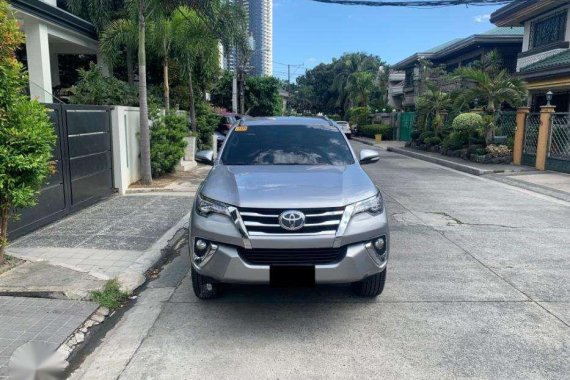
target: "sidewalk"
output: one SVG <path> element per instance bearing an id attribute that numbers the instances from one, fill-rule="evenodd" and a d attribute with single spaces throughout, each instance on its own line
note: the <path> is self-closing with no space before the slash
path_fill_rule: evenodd
<path id="1" fill-rule="evenodd" d="M 445 156 L 438 153 L 421 151 L 412 148 L 400 147 L 390 147 L 386 150 L 393 152 L 452 168 L 453 169 L 475 175 L 486 175 L 496 173 L 513 173 L 535 171 L 535 169 L 530 167 L 513 165 L 497 164 L 482 164 L 464 160 L 460 158 Z"/>
<path id="2" fill-rule="evenodd" d="M 405 146 L 405 142 L 403 141 L 395 141 L 391 140 L 383 141 L 379 144 L 375 142 L 376 141 L 372 138 L 365 137 L 359 136 L 354 136 L 353 135 L 352 140 L 360 142 L 364 144 L 372 146 L 383 149 L 384 150 L 389 150 L 389 148 L 401 148 Z"/>
<path id="3" fill-rule="evenodd" d="M 145 273 L 162 259 L 171 238 L 184 239 L 186 234 L 176 233 L 187 225 L 197 185 L 209 172 L 210 167 L 200 165 L 190 174 L 185 174 L 170 183 L 171 189 L 161 189 L 123 196 L 115 196 L 14 241 L 7 249 L 8 254 L 27 261 L 0 276 L 0 379 L 7 374 L 7 364 L 13 352 L 27 342 L 48 342 L 56 348 L 66 342 L 72 345 L 79 343 L 73 334 L 103 320 L 107 312 L 98 310 L 98 305 L 90 301 L 91 291 L 101 289 L 109 279 L 117 278 L 126 292 L 131 293 L 146 281 Z"/>
<path id="4" fill-rule="evenodd" d="M 420 151 L 410 148 L 398 147 L 390 146 L 387 150 L 447 167 L 470 174 L 481 176 L 500 182 L 556 198 L 565 201 L 570 202 L 570 174 L 547 171 L 539 171 L 532 167 L 526 166 L 495 164 L 480 164 L 464 160 L 460 158 L 444 156 L 440 154 L 436 153 Z"/>

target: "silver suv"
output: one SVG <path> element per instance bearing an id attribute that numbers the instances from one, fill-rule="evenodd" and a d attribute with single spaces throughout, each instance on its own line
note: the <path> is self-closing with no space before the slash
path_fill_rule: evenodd
<path id="1" fill-rule="evenodd" d="M 373 150 L 362 150 L 358 160 L 341 130 L 329 120 L 318 118 L 276 117 L 242 121 L 230 131 L 217 159 L 208 151 L 198 152 L 197 161 L 213 163 L 213 168 L 200 187 L 194 204 L 190 223 L 189 240 L 193 289 L 197 297 L 204 299 L 218 297 L 223 283 L 271 284 L 278 286 L 335 283 L 350 283 L 357 294 L 370 297 L 378 296 L 384 289 L 390 240 L 388 223 L 382 195 L 359 165 L 379 161 L 378 153 Z"/>

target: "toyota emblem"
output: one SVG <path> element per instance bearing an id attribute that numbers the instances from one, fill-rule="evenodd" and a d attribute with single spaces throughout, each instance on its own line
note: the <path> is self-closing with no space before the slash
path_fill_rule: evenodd
<path id="1" fill-rule="evenodd" d="M 305 215 L 301 211 L 293 210 L 286 210 L 280 214 L 279 218 L 278 218 L 280 226 L 284 229 L 290 231 L 296 231 L 304 227 L 305 221 Z"/>

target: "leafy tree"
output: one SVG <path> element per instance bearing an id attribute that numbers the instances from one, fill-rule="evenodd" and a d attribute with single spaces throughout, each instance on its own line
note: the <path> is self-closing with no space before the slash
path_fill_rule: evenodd
<path id="1" fill-rule="evenodd" d="M 245 104 L 246 108 L 246 114 L 253 116 L 273 116 L 282 114 L 282 101 L 279 95 L 279 90 L 281 86 L 280 82 L 277 78 L 271 77 L 248 77 L 246 80 L 246 88 L 247 88 Z"/>
<path id="2" fill-rule="evenodd" d="M 30 100 L 24 93 L 26 78 L 22 70 L 22 65 L 14 58 L 14 52 L 24 40 L 15 20 L 8 10 L 8 3 L 4 0 L 0 0 L 0 265 L 5 262 L 5 248 L 7 244 L 8 220 L 16 209 L 33 206 L 37 201 L 37 196 L 45 179 L 52 169 L 51 161 L 56 137 L 46 109 L 35 100 Z"/>
<path id="3" fill-rule="evenodd" d="M 125 47 L 126 53 L 126 61 L 128 84 L 134 84 L 133 54 L 136 50 L 138 45 L 138 28 L 136 20 L 126 18 L 114 20 L 109 23 L 101 34 L 100 39 L 100 48 L 107 60 L 112 64 L 116 64 L 121 58 L 121 50 Z"/>

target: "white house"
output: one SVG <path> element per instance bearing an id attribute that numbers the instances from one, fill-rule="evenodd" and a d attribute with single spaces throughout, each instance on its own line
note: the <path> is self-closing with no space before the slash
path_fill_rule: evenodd
<path id="1" fill-rule="evenodd" d="M 91 56 L 103 67 L 104 71 L 108 71 L 101 58 L 98 48 L 97 34 L 92 24 L 72 14 L 57 6 L 57 0 L 9 0 L 13 11 L 20 24 L 22 30 L 25 34 L 25 56 L 21 57 L 27 67 L 29 73 L 30 95 L 41 102 L 50 103 L 54 102 L 53 89 L 61 84 L 60 76 L 66 73 L 61 70 L 70 70 L 70 67 L 61 68 L 60 60 L 69 56 Z"/>

